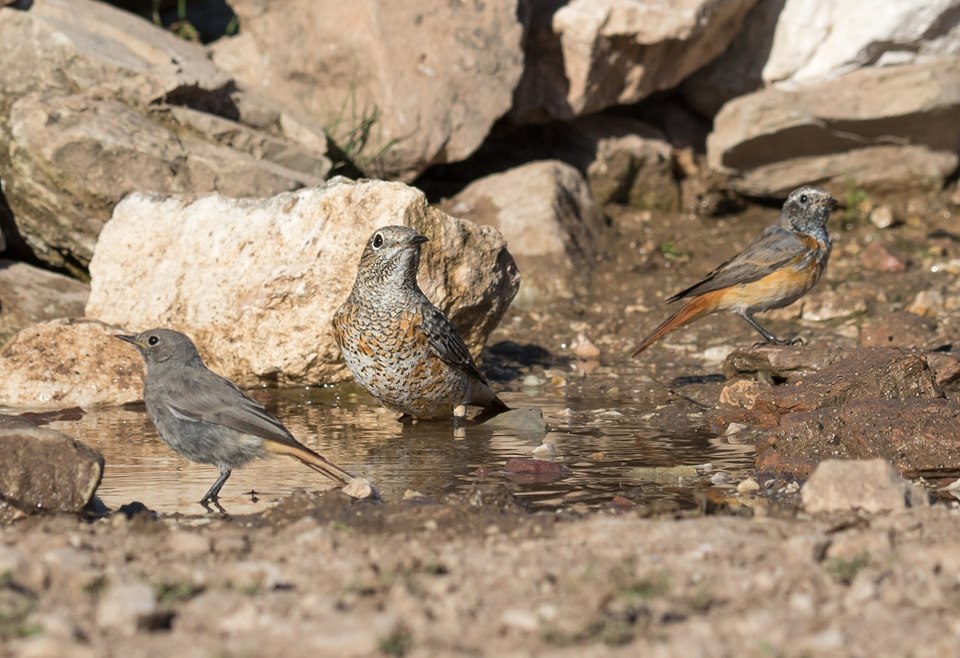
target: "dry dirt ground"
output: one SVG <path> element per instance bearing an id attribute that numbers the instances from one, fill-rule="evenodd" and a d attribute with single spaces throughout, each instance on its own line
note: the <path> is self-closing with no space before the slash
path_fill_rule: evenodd
<path id="1" fill-rule="evenodd" d="M 340 495 L 293 494 L 270 513 L 246 518 L 164 518 L 118 515 L 91 523 L 73 518 L 38 519 L 0 530 L 0 631 L 2 656 L 760 656 L 946 656 L 960 653 L 960 511 L 943 505 L 896 515 L 867 517 L 850 514 L 831 518 L 711 517 L 648 520 L 631 513 L 596 513 L 581 518 L 525 513 L 497 492 L 478 492 L 467 500 L 439 503 L 356 504 Z"/>
<path id="2" fill-rule="evenodd" d="M 450 500 L 356 503 L 338 494 L 294 494 L 262 514 L 247 517 L 173 516 L 158 518 L 134 508 L 102 518 L 38 517 L 0 528 L 0 656 L 821 656 L 960 656 L 960 509 L 948 502 L 893 515 L 810 518 L 751 495 L 722 515 L 677 514 L 646 518 L 650 508 L 625 504 L 591 512 L 529 513 L 503 490 L 492 487 Z M 608 256 L 594 271 L 593 296 L 554 309 L 513 309 L 490 341 L 540 345 L 557 357 L 571 356 L 578 333 L 600 348 L 599 365 L 569 369 L 564 385 L 571 394 L 584 390 L 655 407 L 661 423 L 716 407 L 721 381 L 696 379 L 722 372 L 722 349 L 754 343 L 753 332 L 734 317 L 708 318 L 654 346 L 640 363 L 626 359 L 627 350 L 668 312 L 660 301 L 734 253 L 777 214 L 763 209 L 719 221 L 678 215 L 666 221 L 640 213 L 614 214 Z M 799 333 L 810 346 L 857 346 L 866 323 L 911 306 L 921 312 L 907 333 L 896 323 L 895 339 L 940 349 L 959 333 L 960 240 L 955 213 L 945 203 L 904 200 L 894 206 L 901 223 L 881 230 L 855 214 L 832 223 L 837 246 L 825 279 L 807 301 L 810 312 L 784 311 L 770 322 L 775 333 Z M 678 392 L 644 394 L 642 381 L 673 382 Z M 925 311 L 914 304 L 922 290 L 935 293 Z M 620 386 L 624 372 L 632 372 L 631 389 Z M 899 266 L 888 259 L 871 244 L 881 244 Z M 497 385 L 519 387 L 516 375 Z"/>

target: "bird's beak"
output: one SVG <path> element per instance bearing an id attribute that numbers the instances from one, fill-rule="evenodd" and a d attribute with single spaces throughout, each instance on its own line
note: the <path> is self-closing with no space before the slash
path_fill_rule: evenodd
<path id="1" fill-rule="evenodd" d="M 137 337 L 132 335 L 115 335 L 115 337 L 131 344 L 138 348 L 142 348 L 143 346 L 137 339 Z"/>
<path id="2" fill-rule="evenodd" d="M 830 197 L 827 202 L 827 207 L 830 212 L 834 211 L 838 207 L 839 203 L 834 197 Z"/>
<path id="3" fill-rule="evenodd" d="M 423 235 L 418 235 L 410 239 L 410 244 L 414 246 L 420 245 L 429 241 L 429 238 Z"/>

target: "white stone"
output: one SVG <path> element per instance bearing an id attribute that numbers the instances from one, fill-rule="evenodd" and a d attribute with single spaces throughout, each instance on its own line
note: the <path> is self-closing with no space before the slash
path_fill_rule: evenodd
<path id="1" fill-rule="evenodd" d="M 926 495 L 920 487 L 914 487 L 900 476 L 890 463 L 881 458 L 866 460 L 827 460 L 820 463 L 804 485 L 801 492 L 804 506 L 807 512 L 812 513 L 857 510 L 873 513 L 905 510 L 909 506 L 925 506 L 929 504 Z"/>
<path id="2" fill-rule="evenodd" d="M 958 0 L 832 0 L 787 0 L 779 17 L 769 55 L 761 76 L 766 83 L 782 82 L 801 83 L 834 78 L 857 68 L 870 65 L 905 64 L 936 56 L 960 54 L 960 25 L 953 17 L 960 8 Z"/>
<path id="3" fill-rule="evenodd" d="M 475 355 L 517 291 L 519 275 L 498 231 L 452 218 L 429 206 L 422 193 L 399 182 L 334 180 L 325 185 L 261 199 L 239 200 L 213 195 L 193 201 L 183 197 L 133 194 L 122 201 L 101 234 L 90 267 L 92 282 L 86 314 L 136 332 L 162 325 L 184 332 L 192 338 L 213 370 L 243 386 L 261 383 L 304 384 L 342 380 L 349 377 L 332 335 L 331 318 L 353 285 L 360 254 L 373 230 L 387 224 L 408 224 L 431 238 L 423 250 L 419 281 L 426 295 L 447 314 Z"/>

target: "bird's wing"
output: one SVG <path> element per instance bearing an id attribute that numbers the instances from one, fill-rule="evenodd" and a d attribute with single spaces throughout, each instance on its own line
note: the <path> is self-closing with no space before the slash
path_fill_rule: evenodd
<path id="1" fill-rule="evenodd" d="M 230 381 L 205 368 L 194 372 L 195 376 L 179 389 L 162 392 L 161 399 L 180 419 L 209 423 L 226 427 L 268 440 L 292 446 L 300 445 L 285 427 L 258 402 L 245 394 Z"/>
<path id="2" fill-rule="evenodd" d="M 463 369 L 483 383 L 487 383 L 466 346 L 447 317 L 438 309 L 431 304 L 424 304 L 422 308 L 422 328 L 431 349 L 440 359 L 449 364 Z"/>
<path id="3" fill-rule="evenodd" d="M 744 250 L 718 267 L 696 284 L 670 297 L 666 301 L 671 302 L 688 297 L 700 295 L 732 286 L 758 280 L 782 268 L 799 262 L 809 254 L 809 246 L 802 237 L 777 225 L 767 228 Z"/>

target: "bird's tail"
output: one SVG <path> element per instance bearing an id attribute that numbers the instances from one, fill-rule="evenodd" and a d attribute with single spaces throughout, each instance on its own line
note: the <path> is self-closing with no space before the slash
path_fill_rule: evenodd
<path id="1" fill-rule="evenodd" d="M 294 445 L 268 440 L 263 442 L 265 449 L 270 453 L 287 455 L 295 458 L 311 468 L 321 473 L 342 486 L 346 486 L 355 477 L 317 453 L 302 445 Z"/>
<path id="2" fill-rule="evenodd" d="M 715 310 L 718 302 L 717 295 L 708 293 L 689 300 L 684 306 L 662 323 L 648 336 L 644 339 L 631 355 L 633 357 L 637 356 L 655 342 L 667 334 Z"/>
<path id="3" fill-rule="evenodd" d="M 472 419 L 476 422 L 483 422 L 504 412 L 512 410 L 499 397 L 494 394 L 491 400 L 485 401 L 482 406 L 483 410 Z"/>

